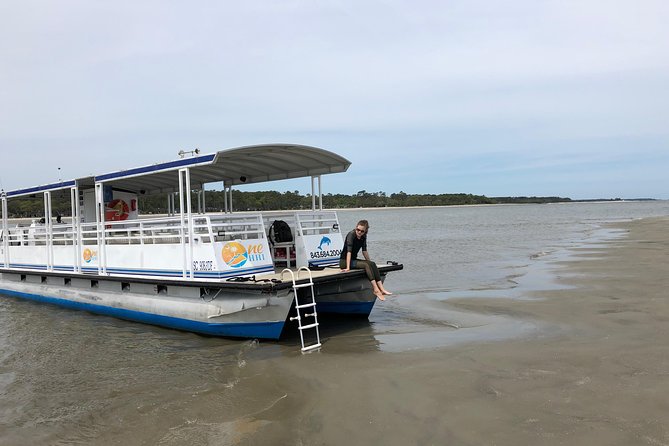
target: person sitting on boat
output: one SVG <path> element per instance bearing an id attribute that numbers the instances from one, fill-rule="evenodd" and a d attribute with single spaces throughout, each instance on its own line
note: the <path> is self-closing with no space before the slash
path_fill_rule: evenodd
<path id="1" fill-rule="evenodd" d="M 367 249 L 367 235 L 369 228 L 368 220 L 360 220 L 357 224 L 355 229 L 349 232 L 346 237 L 344 242 L 344 246 L 341 252 L 340 263 L 340 267 L 345 273 L 351 269 L 364 269 L 368 278 L 371 282 L 374 294 L 381 300 L 385 300 L 385 295 L 393 294 L 384 288 L 378 268 L 375 262 L 371 261 Z M 361 250 L 365 260 L 357 259 L 357 253 Z"/>

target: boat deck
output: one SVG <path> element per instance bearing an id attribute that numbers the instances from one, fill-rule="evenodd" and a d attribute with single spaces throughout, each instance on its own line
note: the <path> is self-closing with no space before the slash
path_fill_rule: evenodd
<path id="1" fill-rule="evenodd" d="M 279 290 L 293 287 L 292 279 L 289 274 L 282 274 L 281 269 L 274 273 L 268 273 L 260 275 L 247 277 L 242 276 L 230 278 L 225 280 L 199 280 L 163 277 L 150 277 L 134 276 L 85 274 L 68 272 L 42 271 L 0 268 L 0 274 L 5 274 L 73 278 L 77 278 L 89 280 L 103 280 L 107 281 L 155 284 L 167 284 L 191 287 L 199 287 L 229 289 L 264 290 Z M 323 283 L 343 280 L 365 275 L 365 272 L 361 268 L 344 272 L 337 267 L 326 267 L 322 269 L 311 270 L 312 279 L 314 283 Z M 389 272 L 404 269 L 402 264 L 392 262 L 385 264 L 378 265 L 380 273 L 384 275 Z M 298 268 L 288 268 L 294 273 L 297 284 L 307 283 L 308 278 L 303 271 L 298 275 Z"/>

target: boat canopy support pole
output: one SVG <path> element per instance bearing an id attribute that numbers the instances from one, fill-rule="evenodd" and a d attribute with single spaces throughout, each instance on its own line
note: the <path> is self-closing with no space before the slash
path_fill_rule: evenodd
<path id="1" fill-rule="evenodd" d="M 9 236 L 8 213 L 7 198 L 4 192 L 2 192 L 2 239 L 4 254 L 4 267 L 8 269 L 10 262 L 9 249 L 9 244 L 8 242 Z"/>
<path id="2" fill-rule="evenodd" d="M 73 270 L 79 274 L 81 271 L 81 259 L 79 253 L 81 243 L 80 216 L 79 190 L 77 186 L 75 186 L 70 189 L 71 209 L 71 232 L 73 251 Z"/>
<path id="3" fill-rule="evenodd" d="M 53 271 L 53 245 L 52 222 L 51 220 L 52 216 L 52 208 L 51 195 L 50 191 L 44 192 L 45 220 L 45 238 L 47 254 L 47 271 Z"/>
<path id="4" fill-rule="evenodd" d="M 179 169 L 179 188 L 180 210 L 181 229 L 180 231 L 182 248 L 183 264 L 182 277 L 188 277 L 193 278 L 192 262 L 193 254 L 193 230 L 192 207 L 191 191 L 190 172 L 188 168 Z M 186 239 L 186 224 L 187 228 L 188 239 Z M 188 250 L 185 242 L 188 241 Z"/>
<path id="5" fill-rule="evenodd" d="M 185 169 L 187 208 L 188 232 L 188 243 L 189 251 L 188 249 L 187 269 L 189 272 L 189 276 L 192 280 L 194 277 L 194 272 L 192 267 L 192 263 L 194 255 L 194 249 L 193 244 L 194 240 L 193 233 L 194 232 L 192 210 L 192 201 L 190 173 L 190 168 Z"/>
<path id="6" fill-rule="evenodd" d="M 98 274 L 106 274 L 106 240 L 104 224 L 105 224 L 104 197 L 103 183 L 96 183 L 95 186 L 96 210 L 96 217 L 97 229 L 96 233 L 98 252 L 99 252 L 98 259 Z"/>
<path id="7" fill-rule="evenodd" d="M 318 196 L 319 209 L 322 210 L 323 208 L 322 199 L 321 176 L 320 175 L 316 176 L 311 176 L 311 187 L 312 207 L 312 211 L 316 211 L 316 196 Z M 318 194 L 316 194 L 316 188 L 315 184 L 317 180 L 318 184 Z"/>
<path id="8" fill-rule="evenodd" d="M 232 186 L 230 185 L 226 185 L 224 182 L 224 198 L 225 210 L 224 208 L 225 213 L 232 213 Z"/>
<path id="9" fill-rule="evenodd" d="M 186 277 L 186 253 L 184 228 L 185 224 L 184 210 L 185 210 L 184 198 L 183 169 L 180 169 L 178 173 L 179 177 L 179 193 L 180 215 L 180 229 L 179 233 L 180 237 L 180 243 L 182 247 L 182 277 Z"/>
<path id="10" fill-rule="evenodd" d="M 315 187 L 315 176 L 312 176 L 311 179 L 311 189 L 312 207 L 312 211 L 314 211 L 316 210 L 316 206 Z"/>
<path id="11" fill-rule="evenodd" d="M 200 187 L 197 193 L 197 202 L 198 200 L 197 209 L 197 213 L 200 214 L 206 214 L 206 204 L 205 199 L 206 193 L 205 195 L 204 185 L 200 185 Z"/>

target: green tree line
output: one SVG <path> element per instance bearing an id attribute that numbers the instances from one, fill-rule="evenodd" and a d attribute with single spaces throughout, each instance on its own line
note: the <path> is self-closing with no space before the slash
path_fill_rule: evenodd
<path id="1" fill-rule="evenodd" d="M 353 195 L 339 194 L 328 194 L 323 196 L 323 208 L 398 207 L 465 205 L 515 203 L 543 203 L 572 201 L 568 198 L 556 197 L 488 197 L 481 195 L 459 193 L 455 194 L 408 194 L 402 191 L 388 195 L 384 191 L 372 192 L 362 190 Z M 272 191 L 249 192 L 232 190 L 233 209 L 239 211 L 289 210 L 302 209 L 310 209 L 312 205 L 312 198 L 310 194 L 302 195 L 297 191 L 278 192 Z M 44 215 L 44 203 L 42 195 L 33 198 L 9 199 L 8 204 L 8 213 L 10 217 L 40 217 Z M 139 211 L 144 214 L 167 214 L 167 195 L 139 196 Z M 71 210 L 69 193 L 53 193 L 52 198 L 53 215 L 70 216 Z M 207 212 L 219 212 L 225 209 L 223 191 L 206 191 L 205 203 Z M 192 197 L 193 206 L 196 207 L 197 199 L 194 193 Z"/>

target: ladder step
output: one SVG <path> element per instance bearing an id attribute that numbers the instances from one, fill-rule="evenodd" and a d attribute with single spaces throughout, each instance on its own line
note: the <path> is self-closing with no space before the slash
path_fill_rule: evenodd
<path id="1" fill-rule="evenodd" d="M 317 319 L 314 285 L 311 271 L 305 267 L 300 267 L 297 271 L 297 280 L 303 270 L 307 273 L 309 282 L 296 283 L 296 279 L 294 273 L 288 269 L 284 269 L 281 274 L 282 280 L 284 272 L 289 272 L 292 279 L 292 285 L 294 296 L 294 302 L 297 313 L 295 317 L 290 317 L 291 322 L 297 320 L 301 341 L 301 352 L 304 353 L 321 347 L 320 337 Z M 311 345 L 305 345 L 304 337 L 302 332 L 308 329 L 315 329 L 316 343 Z M 311 302 L 300 304 L 298 289 L 310 287 Z M 302 325 L 302 318 L 313 317 L 315 322 L 307 325 Z M 312 313 L 301 314 L 301 309 L 306 309 L 311 308 Z M 299 217 L 298 216 L 297 221 L 300 226 Z"/>
<path id="2" fill-rule="evenodd" d="M 305 325 L 298 328 L 301 330 L 303 330 L 316 327 L 320 324 L 318 323 L 311 323 L 313 324 Z"/>
<path id="3" fill-rule="evenodd" d="M 310 283 L 298 284 L 293 286 L 293 288 L 302 288 L 310 286 L 314 285 L 313 284 L 311 281 Z"/>
<path id="4" fill-rule="evenodd" d="M 321 343 L 316 343 L 318 344 L 315 344 L 302 348 L 301 351 L 304 352 L 315 349 L 321 347 Z"/>

